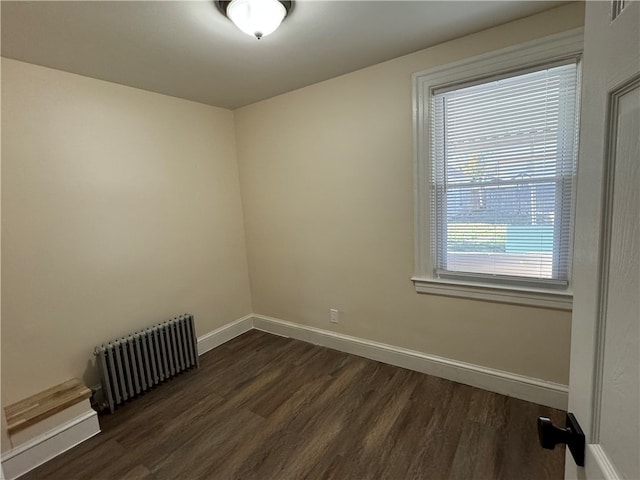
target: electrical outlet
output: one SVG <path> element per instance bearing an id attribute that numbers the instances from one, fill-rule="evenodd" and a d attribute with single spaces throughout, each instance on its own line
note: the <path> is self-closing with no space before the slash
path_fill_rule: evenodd
<path id="1" fill-rule="evenodd" d="M 335 323 L 339 323 L 339 313 L 337 309 L 330 309 L 330 322 Z"/>

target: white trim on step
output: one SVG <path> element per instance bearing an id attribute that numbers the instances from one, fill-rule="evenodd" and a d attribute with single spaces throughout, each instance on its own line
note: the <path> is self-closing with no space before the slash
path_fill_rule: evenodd
<path id="1" fill-rule="evenodd" d="M 211 350 L 252 329 L 253 325 L 252 321 L 253 315 L 250 314 L 236 320 L 197 338 L 198 354 L 201 355 Z"/>
<path id="2" fill-rule="evenodd" d="M 100 429 L 96 411 L 90 410 L 81 415 L 49 431 L 2 454 L 2 469 L 7 480 L 12 480 L 28 472 L 99 433 Z"/>
<path id="3" fill-rule="evenodd" d="M 403 348 L 302 325 L 262 315 L 253 314 L 253 328 L 263 331 L 300 340 L 397 366 L 447 379 L 475 387 L 556 408 L 566 410 L 568 399 L 568 386 L 539 379 L 428 354 Z"/>

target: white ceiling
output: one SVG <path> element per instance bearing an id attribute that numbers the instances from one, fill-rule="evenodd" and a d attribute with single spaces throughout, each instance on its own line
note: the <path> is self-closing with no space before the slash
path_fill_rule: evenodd
<path id="1" fill-rule="evenodd" d="M 293 11 L 276 32 L 259 41 L 241 32 L 225 17 L 221 15 L 212 1 L 81 1 L 59 2 L 1 1 L 1 36 L 3 56 L 79 74 L 226 108 L 235 108 L 428 47 L 435 44 L 548 9 L 567 2 L 523 1 L 330 1 L 304 0 L 295 2 Z"/>

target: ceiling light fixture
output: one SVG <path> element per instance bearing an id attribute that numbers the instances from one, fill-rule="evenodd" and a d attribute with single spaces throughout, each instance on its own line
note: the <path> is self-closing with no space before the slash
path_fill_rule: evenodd
<path id="1" fill-rule="evenodd" d="M 216 2 L 220 10 L 242 31 L 249 35 L 254 36 L 259 40 L 275 31 L 290 11 L 292 6 L 292 1 L 266 0 L 232 0 L 230 1 L 220 1 Z"/>

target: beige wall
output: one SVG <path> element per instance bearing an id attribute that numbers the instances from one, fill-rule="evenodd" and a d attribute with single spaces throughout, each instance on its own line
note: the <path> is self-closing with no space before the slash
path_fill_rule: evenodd
<path id="1" fill-rule="evenodd" d="M 90 386 L 98 382 L 92 363 L 92 349 L 98 343 L 185 312 L 194 313 L 200 335 L 251 312 L 251 306 L 232 113 L 226 110 L 10 60 L 2 59 L 2 401 L 4 406 L 77 375 Z"/>
<path id="2" fill-rule="evenodd" d="M 5 418 L 4 409 L 3 407 L 0 411 L 1 418 L 0 431 L 0 451 L 3 452 L 10 450 L 12 446 L 10 440 L 7 430 L 6 422 Z"/>
<path id="3" fill-rule="evenodd" d="M 410 278 L 414 271 L 412 113 L 411 73 L 572 28 L 583 24 L 583 4 L 573 4 L 447 43 L 239 109 L 235 112 L 237 141 L 254 311 L 286 320 L 556 382 L 568 383 L 570 314 L 565 312 L 436 296 L 416 293 Z M 329 308 L 340 309 L 340 325 L 329 323 Z"/>

